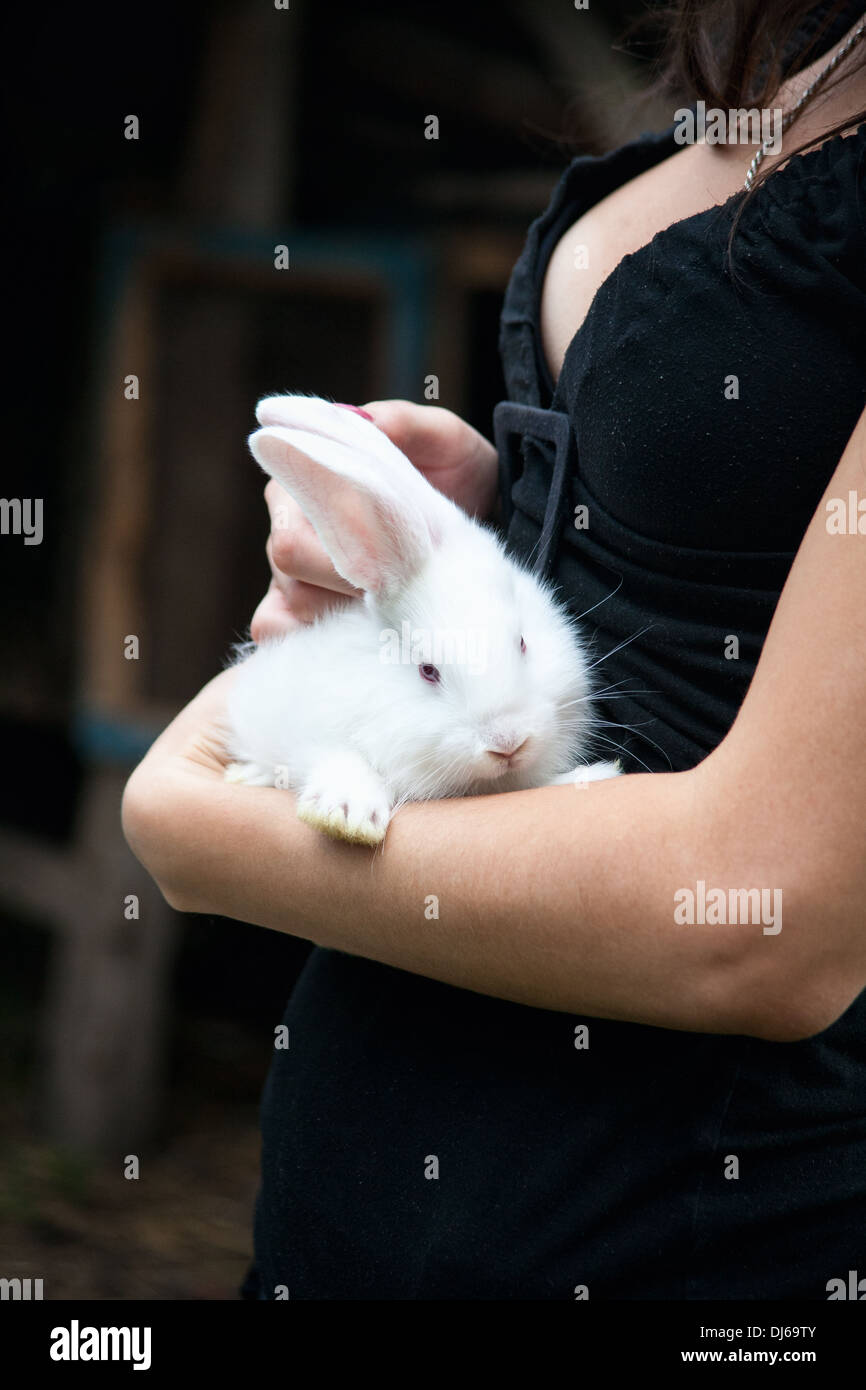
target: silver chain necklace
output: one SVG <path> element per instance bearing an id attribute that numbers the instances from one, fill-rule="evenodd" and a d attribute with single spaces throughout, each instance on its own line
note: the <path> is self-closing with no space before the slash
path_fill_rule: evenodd
<path id="1" fill-rule="evenodd" d="M 805 105 L 810 101 L 826 78 L 832 73 L 866 32 L 866 18 L 852 33 L 827 64 L 816 76 L 790 111 L 784 115 L 782 122 L 782 133 L 786 132 Z M 775 138 L 775 135 L 764 140 L 752 160 L 745 178 L 744 187 L 747 192 L 751 188 L 755 175 Z"/>

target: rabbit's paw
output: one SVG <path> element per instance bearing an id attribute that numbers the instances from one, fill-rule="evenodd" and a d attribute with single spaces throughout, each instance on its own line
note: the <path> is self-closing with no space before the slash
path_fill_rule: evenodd
<path id="1" fill-rule="evenodd" d="M 274 784 L 274 773 L 270 772 L 253 762 L 242 763 L 234 762 L 225 767 L 224 780 L 229 783 L 249 785 L 270 786 Z"/>
<path id="2" fill-rule="evenodd" d="M 594 781 L 607 780 L 622 774 L 622 762 L 618 759 L 614 761 L 600 762 L 589 765 L 582 765 L 553 779 L 551 785 L 570 785 L 582 786 Z"/>
<path id="3" fill-rule="evenodd" d="M 336 839 L 375 846 L 383 841 L 391 813 L 391 802 L 381 778 L 359 757 L 353 754 L 338 754 L 330 757 L 314 767 L 306 782 L 298 800 L 297 816 L 306 823 Z"/>

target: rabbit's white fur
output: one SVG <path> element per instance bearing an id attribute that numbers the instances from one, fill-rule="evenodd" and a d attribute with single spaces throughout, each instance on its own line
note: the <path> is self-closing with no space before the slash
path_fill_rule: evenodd
<path id="1" fill-rule="evenodd" d="M 497 538 L 430 486 L 373 422 L 328 401 L 299 395 L 264 399 L 256 410 L 262 428 L 250 437 L 250 448 L 261 466 L 293 495 L 313 525 L 339 573 L 365 595 L 278 639 L 247 649 L 229 699 L 229 779 L 297 790 L 299 817 L 336 837 L 377 845 L 382 840 L 393 810 L 405 801 L 513 790 L 617 775 L 618 764 L 580 765 L 591 721 L 589 676 L 577 627 L 542 584 L 508 555 Z M 435 684 L 421 674 L 419 664 L 436 667 L 441 677 Z"/>

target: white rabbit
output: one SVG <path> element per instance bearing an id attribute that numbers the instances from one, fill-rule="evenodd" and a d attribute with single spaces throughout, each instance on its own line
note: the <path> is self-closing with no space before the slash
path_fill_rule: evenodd
<path id="1" fill-rule="evenodd" d="M 374 845 L 381 842 L 394 809 L 409 801 L 523 789 L 561 782 L 582 782 L 618 775 L 619 764 L 580 765 L 591 723 L 589 674 L 577 627 L 542 584 L 506 553 L 499 539 L 429 485 L 404 454 L 371 421 L 334 403 L 304 395 L 261 400 L 256 412 L 261 428 L 248 440 L 254 457 L 299 503 L 340 575 L 364 593 L 304 627 L 245 651 L 229 700 L 228 780 L 296 789 L 299 818 L 337 838 Z"/>

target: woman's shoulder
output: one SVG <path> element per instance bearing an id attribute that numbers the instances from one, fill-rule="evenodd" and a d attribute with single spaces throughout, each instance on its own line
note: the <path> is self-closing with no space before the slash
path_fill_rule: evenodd
<path id="1" fill-rule="evenodd" d="M 780 213 L 793 215 L 802 224 L 804 212 L 814 214 L 818 226 L 827 227 L 845 222 L 848 232 L 866 234 L 866 121 L 852 131 L 836 134 L 803 153 L 795 153 L 770 174 L 763 185 L 764 200 Z"/>
<path id="2" fill-rule="evenodd" d="M 842 275 L 861 293 L 866 292 L 866 122 L 852 132 L 834 135 L 815 147 L 793 157 L 773 171 L 744 206 L 741 228 L 755 253 L 777 255 L 781 250 L 792 264 L 792 275 L 809 275 L 809 268 L 822 267 L 822 274 Z"/>

